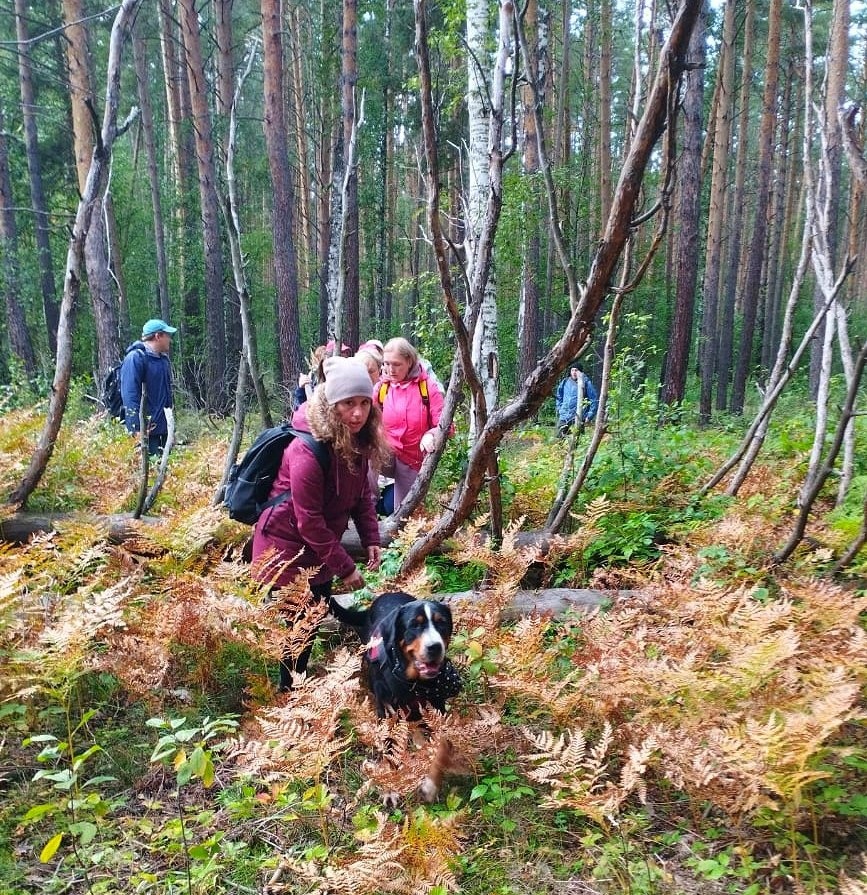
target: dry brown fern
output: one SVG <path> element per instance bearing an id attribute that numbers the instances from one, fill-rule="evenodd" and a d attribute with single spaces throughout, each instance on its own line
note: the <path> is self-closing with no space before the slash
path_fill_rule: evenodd
<path id="1" fill-rule="evenodd" d="M 292 874 L 294 880 L 284 884 L 272 882 L 266 890 L 271 895 L 296 891 L 299 879 L 314 891 L 333 895 L 418 895 L 438 886 L 447 891 L 458 891 L 457 880 L 451 866 L 464 844 L 459 820 L 455 816 L 437 817 L 427 814 L 408 817 L 399 827 L 379 813 L 376 828 L 364 830 L 360 844 L 352 854 L 334 854 L 326 866 L 285 857 L 281 860 L 282 878 Z"/>
<path id="2" fill-rule="evenodd" d="M 230 743 L 226 755 L 227 763 L 236 767 L 239 772 L 267 780 L 299 778 L 303 780 L 316 779 L 348 748 L 351 739 L 341 731 L 340 718 L 351 702 L 357 699 L 357 689 L 352 686 L 351 680 L 358 670 L 358 659 L 344 648 L 333 657 L 324 676 L 297 681 L 298 685 L 287 695 L 282 706 L 260 709 L 245 727 L 244 735 Z"/>

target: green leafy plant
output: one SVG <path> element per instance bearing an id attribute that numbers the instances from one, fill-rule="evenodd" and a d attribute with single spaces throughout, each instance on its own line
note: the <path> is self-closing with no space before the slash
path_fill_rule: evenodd
<path id="1" fill-rule="evenodd" d="M 95 743 L 78 752 L 77 737 L 95 715 L 97 710 L 88 710 L 76 724 L 69 727 L 66 738 L 62 740 L 50 733 L 32 735 L 23 741 L 23 746 L 42 745 L 41 750 L 36 758 L 39 763 L 49 764 L 50 768 L 38 770 L 33 777 L 33 782 L 46 781 L 50 783 L 53 798 L 31 806 L 20 820 L 23 826 L 49 820 L 54 824 L 53 833 L 40 850 L 39 859 L 41 863 L 48 863 L 54 858 L 64 841 L 68 841 L 78 859 L 89 891 L 91 887 L 85 857 L 82 853 L 95 839 L 99 830 L 99 822 L 112 811 L 113 803 L 100 792 L 101 785 L 116 779 L 108 775 L 86 776 L 86 770 L 91 759 L 103 750 Z"/>
<path id="2" fill-rule="evenodd" d="M 192 895 L 193 888 L 192 859 L 211 858 L 211 852 L 201 844 L 198 850 L 194 850 L 189 843 L 182 799 L 182 789 L 194 779 L 199 779 L 206 788 L 212 786 L 215 779 L 214 770 L 212 741 L 237 729 L 237 721 L 232 717 L 225 716 L 212 719 L 205 717 L 200 724 L 189 725 L 188 719 L 152 717 L 146 721 L 147 726 L 164 732 L 157 742 L 150 758 L 151 763 L 172 767 L 176 774 L 176 795 L 180 835 L 183 847 L 188 892 Z"/>

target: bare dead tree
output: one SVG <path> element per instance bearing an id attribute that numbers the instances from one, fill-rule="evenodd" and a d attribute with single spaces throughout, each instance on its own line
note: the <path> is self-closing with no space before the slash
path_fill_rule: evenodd
<path id="1" fill-rule="evenodd" d="M 802 493 L 799 512 L 791 534 L 782 548 L 773 555 L 774 562 L 780 563 L 789 558 L 803 538 L 809 517 L 822 488 L 833 470 L 838 455 L 843 444 L 847 427 L 856 413 L 856 402 L 867 359 L 867 342 L 866 340 L 855 360 L 852 377 L 836 428 L 834 438 L 820 466 Z"/>
<path id="2" fill-rule="evenodd" d="M 416 0 L 416 52 L 419 68 L 424 150 L 427 164 L 428 211 L 431 237 L 446 308 L 456 335 L 456 357 L 439 424 L 440 435 L 437 450 L 425 460 L 416 481 L 400 506 L 386 524 L 386 529 L 391 532 L 412 513 L 424 497 L 445 445 L 445 435 L 453 419 L 462 384 L 466 382 L 469 387 L 478 425 L 483 427 L 488 418 L 484 387 L 472 361 L 472 343 L 492 263 L 494 239 L 502 206 L 502 179 L 504 165 L 515 146 L 503 151 L 503 134 L 506 110 L 505 76 L 508 57 L 511 5 L 507 0 L 501 7 L 498 49 L 490 95 L 489 145 L 490 149 L 488 190 L 482 223 L 473 247 L 473 257 L 469 276 L 463 271 L 467 283 L 468 303 L 463 316 L 457 305 L 449 259 L 451 248 L 442 230 L 439 207 L 439 163 L 436 139 L 427 35 L 425 0 Z M 487 458 L 481 484 L 487 481 L 491 497 L 493 538 L 498 538 L 502 530 L 498 461 L 495 448 Z M 514 79 L 511 100 L 512 130 L 515 134 L 515 83 Z"/>
<path id="3" fill-rule="evenodd" d="M 229 123 L 225 165 L 226 171 L 227 195 L 225 201 L 225 215 L 227 219 L 231 262 L 236 291 L 238 293 L 242 334 L 242 346 L 236 387 L 232 434 L 221 480 L 213 501 L 215 505 L 221 501 L 230 470 L 237 457 L 243 435 L 246 412 L 246 389 L 248 378 L 252 379 L 261 415 L 263 428 L 270 428 L 273 424 L 264 379 L 259 366 L 256 334 L 251 312 L 249 290 L 241 247 L 235 169 L 235 156 L 237 141 L 237 110 L 244 84 L 252 69 L 258 51 L 259 41 L 254 38 L 249 48 L 244 69 L 236 85 L 229 113 Z"/>
<path id="4" fill-rule="evenodd" d="M 404 561 L 404 571 L 415 568 L 431 550 L 439 546 L 472 512 L 485 479 L 489 459 L 509 431 L 536 412 L 569 362 L 587 347 L 598 310 L 610 291 L 610 285 L 632 227 L 645 170 L 655 146 L 666 127 L 671 126 L 672 98 L 677 91 L 689 40 L 699 12 L 700 0 L 682 0 L 674 19 L 669 36 L 660 53 L 657 73 L 622 167 L 619 181 L 613 197 L 611 211 L 585 283 L 579 285 L 569 264 L 562 233 L 556 223 L 556 208 L 551 209 L 552 229 L 573 301 L 573 312 L 562 336 L 526 379 L 517 395 L 489 416 L 470 451 L 464 479 L 458 485 L 447 507 L 426 535 L 412 545 Z M 540 156 L 550 197 L 554 195 L 551 169 L 545 153 L 542 131 L 539 127 Z M 528 52 L 519 17 L 515 15 L 515 23 L 526 66 Z M 424 0 L 416 0 L 417 40 L 419 36 L 419 12 L 424 13 Z"/>
<path id="5" fill-rule="evenodd" d="M 97 137 L 84 189 L 78 205 L 67 252 L 63 291 L 57 337 L 57 357 L 46 421 L 24 477 L 9 497 L 8 503 L 23 507 L 38 484 L 50 460 L 60 429 L 68 398 L 72 366 L 72 341 L 78 301 L 81 289 L 81 273 L 85 243 L 93 215 L 105 194 L 113 145 L 119 132 L 117 118 L 119 101 L 122 48 L 129 34 L 140 0 L 122 0 L 112 26 L 106 80 L 105 107 L 101 127 Z"/>

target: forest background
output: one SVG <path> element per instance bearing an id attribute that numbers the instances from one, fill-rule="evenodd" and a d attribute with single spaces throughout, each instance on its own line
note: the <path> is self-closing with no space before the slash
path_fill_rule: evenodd
<path id="1" fill-rule="evenodd" d="M 13 0 L 0 9 L 0 233 L 5 313 L 0 367 L 8 505 L 59 511 L 80 506 L 115 511 L 68 440 L 131 466 L 121 438 L 79 422 L 99 401 L 99 383 L 147 317 L 162 316 L 180 328 L 173 352 L 184 438 L 192 442 L 207 426 L 257 404 L 263 421 L 286 413 L 309 348 L 332 337 L 350 344 L 403 333 L 419 346 L 447 382 L 460 437 L 425 470 L 455 496 L 396 555 L 405 575 L 472 516 L 506 541 L 500 558 L 465 544 L 469 571 L 490 579 L 505 564 L 504 597 L 532 564 L 502 530 L 526 520 L 552 538 L 581 520 L 585 537 L 554 550 L 549 582 L 627 585 L 645 573 L 600 570 L 654 560 L 677 531 L 713 518 L 716 485 L 737 496 L 767 438 L 779 469 L 772 500 L 767 465 L 745 492 L 748 510 L 765 499 L 765 542 L 744 551 L 729 526 L 677 568 L 684 582 L 715 581 L 703 597 L 733 610 L 754 653 L 727 695 L 734 727 L 748 714 L 732 693 L 759 693 L 776 667 L 803 711 L 779 777 L 783 693 L 775 691 L 737 740 L 709 737 L 740 770 L 706 779 L 685 772 L 708 730 L 654 761 L 678 767 L 668 783 L 689 790 L 693 803 L 774 828 L 761 851 L 727 845 L 693 873 L 753 892 L 784 884 L 821 891 L 846 858 L 838 851 L 806 881 L 802 863 L 821 837 L 802 833 L 803 810 L 850 818 L 865 814 L 849 785 L 863 767 L 858 603 L 867 525 L 867 477 L 857 449 L 865 321 L 864 97 L 867 69 L 864 11 L 859 4 L 683 3 L 678 11 L 649 4 L 545 4 L 442 3 L 255 4 L 236 0 L 125 2 L 108 10 L 79 0 L 33 4 Z M 627 732 L 617 700 L 559 702 L 574 680 L 547 694 L 491 617 L 482 614 L 465 656 L 481 704 L 496 690 L 563 726 L 589 716 L 597 752 L 568 769 L 562 752 L 581 732 L 536 741 L 536 756 L 560 756 L 536 778 L 558 790 L 550 809 L 583 812 L 609 834 L 611 815 L 643 788 L 656 716 Z M 198 503 L 227 455 L 205 439 L 167 486 L 168 544 L 132 540 L 120 558 L 97 540 L 82 554 L 65 541 L 74 586 L 100 555 L 88 592 L 140 561 L 145 579 L 110 592 L 129 609 L 155 580 L 187 608 L 212 596 L 207 585 L 173 577 L 222 563 L 215 519 L 180 520 L 177 508 Z M 579 439 L 556 447 L 546 431 L 526 428 L 515 442 L 504 435 L 535 417 L 553 423 L 548 402 L 557 378 L 580 353 L 604 394 L 599 420 L 580 466 Z M 52 835 L 45 823 L 77 803 L 60 798 L 24 812 L 48 864 L 71 842 L 74 885 L 91 889 L 92 831 L 76 813 Z M 819 666 L 788 668 L 790 640 L 763 641 L 794 605 L 803 610 L 791 627 L 814 635 L 823 613 L 835 620 L 813 659 L 845 655 L 833 693 L 811 691 Z M 631 628 L 628 616 L 592 628 L 565 626 L 573 656 L 550 650 L 543 628 L 518 632 L 547 675 L 599 659 L 605 637 Z M 43 702 L 19 702 L 34 674 L 21 650 L 47 634 L 8 626 L 12 730 L 32 730 L 46 718 Z M 93 679 L 66 652 L 45 678 L 67 721 L 92 697 Z M 506 835 L 527 787 L 500 760 L 479 798 Z M 36 595 L 22 577 L 27 567 L 53 579 L 50 542 L 36 541 L 9 564 L 4 586 L 13 614 Z M 803 542 L 812 510 L 824 514 L 794 565 L 795 574 L 840 573 L 853 590 L 787 580 L 778 568 Z M 634 842 L 596 859 L 589 871 L 632 892 Z M 213 738 L 231 726 L 198 718 L 196 767 L 167 751 L 190 780 L 207 778 Z M 228 853 L 214 843 L 193 854 L 184 840 L 186 882 L 212 883 Z M 39 759 L 58 763 L 56 786 L 80 786 L 72 735 Z M 175 654 L 159 684 L 215 684 L 198 652 L 183 672 Z M 395 829 L 369 812 L 361 833 L 397 849 Z M 611 734 L 617 729 L 619 783 L 600 783 Z M 691 681 L 703 702 L 688 717 L 723 715 L 706 685 Z M 404 834 L 445 841 L 451 818 L 431 832 L 417 815 Z M 743 778 L 748 744 L 762 747 L 766 772 Z M 315 792 L 302 795 L 313 827 L 332 810 Z M 147 674 L 135 684 L 114 666 L 108 671 L 133 695 L 158 685 Z M 111 639 L 98 624 L 82 636 L 100 653 Z M 455 884 L 439 865 L 424 869 L 431 886 Z M 634 634 L 649 662 L 665 648 Z M 122 503 L 132 495 L 123 473 L 111 473 Z M 695 595 L 672 587 L 653 596 L 675 602 Z M 153 619 L 136 617 L 137 636 L 154 636 Z M 496 754 L 532 761 L 512 741 Z M 833 829 L 831 838 L 855 849 L 860 838 Z M 842 789 L 808 790 L 809 783 L 831 777 Z M 708 637 L 708 662 L 719 659 L 719 637 Z M 647 869 L 647 891 L 670 883 Z M 73 433 L 60 430 L 70 394 Z M 466 722 L 465 746 L 486 735 Z M 625 678 L 615 692 L 642 703 Z M 483 491 L 491 513 L 478 520 Z"/>

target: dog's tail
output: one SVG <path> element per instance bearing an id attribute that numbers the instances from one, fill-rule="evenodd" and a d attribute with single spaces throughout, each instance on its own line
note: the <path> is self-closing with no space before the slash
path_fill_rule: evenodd
<path id="1" fill-rule="evenodd" d="M 367 611 L 342 606 L 334 597 L 329 596 L 328 601 L 329 610 L 334 617 L 339 621 L 343 623 L 356 628 L 363 628 L 367 622 Z"/>

